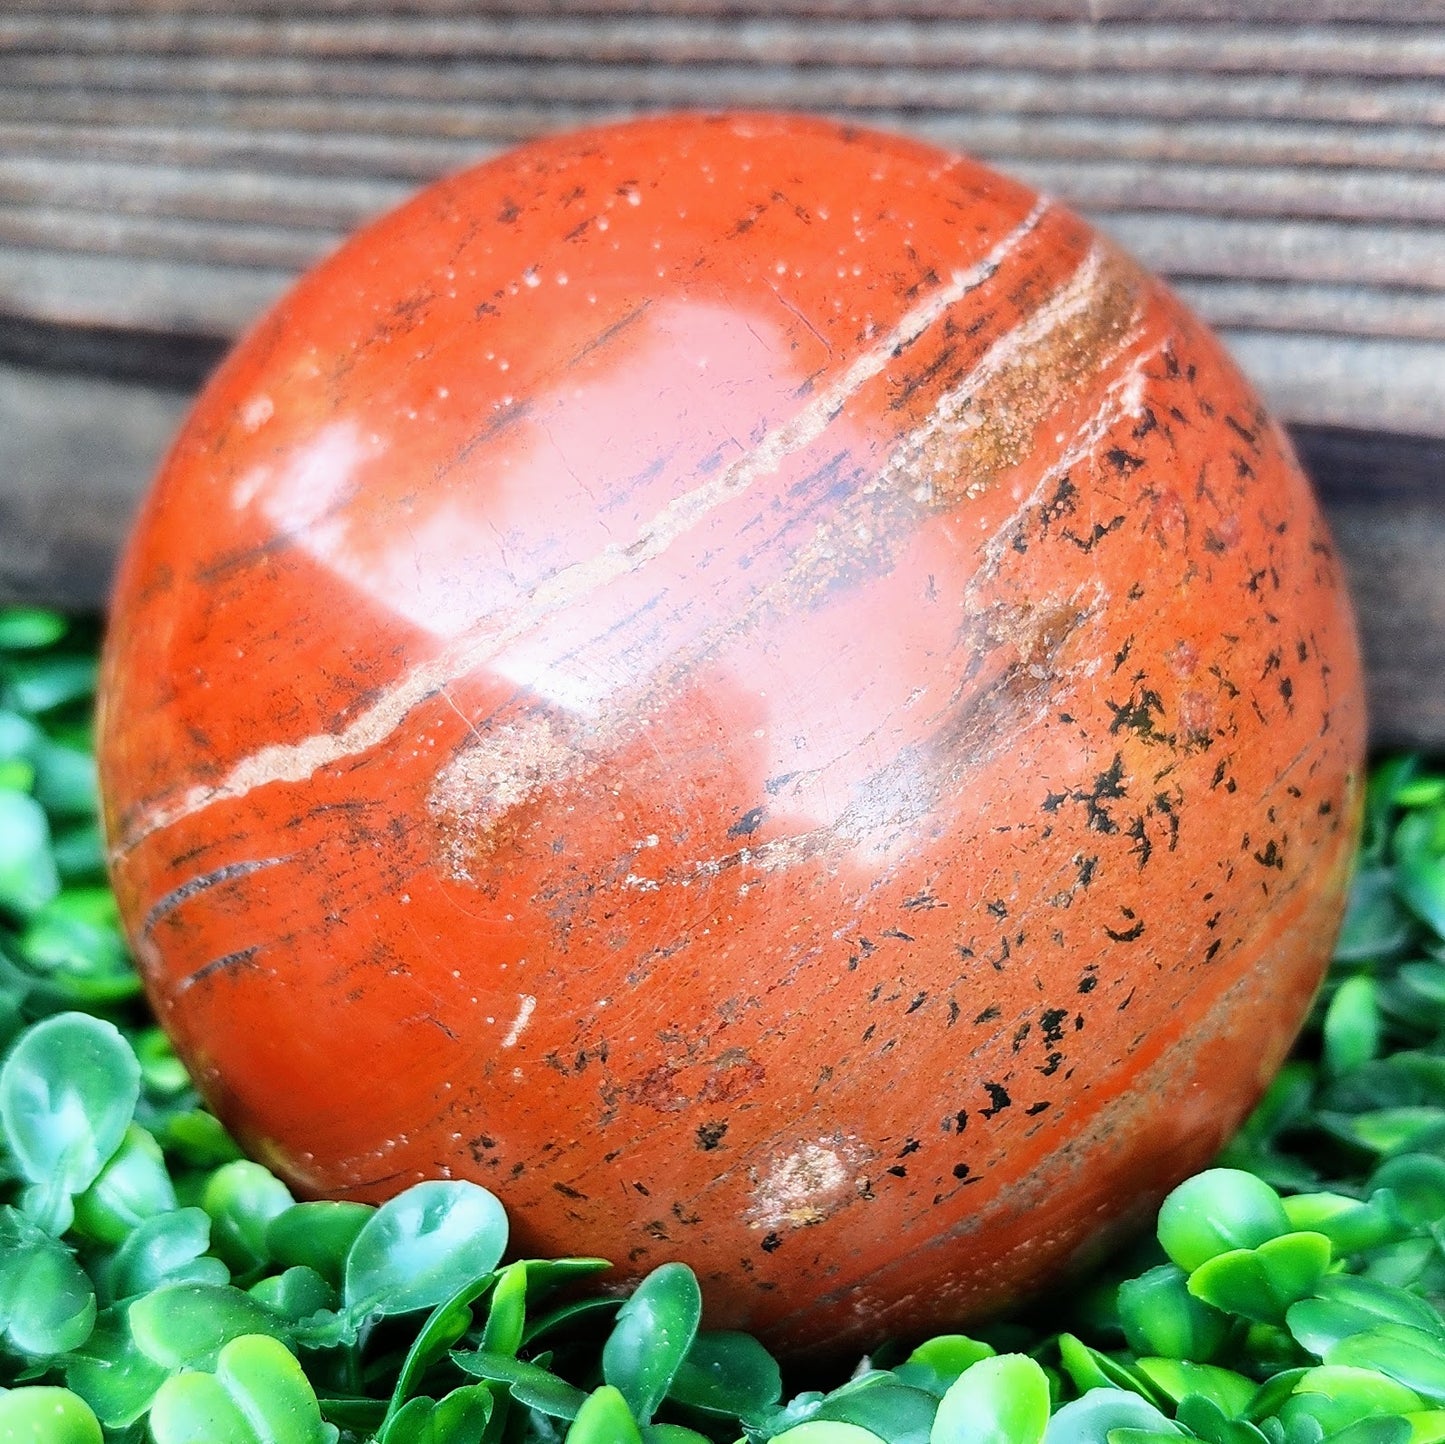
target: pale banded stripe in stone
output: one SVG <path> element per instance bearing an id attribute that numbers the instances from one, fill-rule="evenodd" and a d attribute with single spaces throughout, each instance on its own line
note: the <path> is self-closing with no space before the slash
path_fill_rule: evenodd
<path id="1" fill-rule="evenodd" d="M 1094 412 L 1077 429 L 1058 456 L 1040 473 L 1028 493 L 994 531 L 983 547 L 984 562 L 970 586 L 970 591 L 996 572 L 1009 550 L 1016 527 L 1029 510 L 1041 504 L 1048 493 L 1073 468 L 1089 458 L 1122 419 L 1143 416 L 1149 366 L 1162 358 L 1168 342 L 1161 342 L 1148 350 L 1138 353 L 1122 371 L 1108 383 Z M 1115 360 L 1137 342 L 1137 333 L 1131 332 L 1116 349 Z"/>
<path id="2" fill-rule="evenodd" d="M 725 857 L 701 859 L 656 877 L 630 872 L 623 885 L 634 890 L 655 891 L 664 886 L 686 886 L 716 878 L 735 868 L 751 875 L 782 872 L 809 862 L 825 852 L 836 854 L 868 850 L 875 861 L 889 850 L 896 838 L 907 835 L 913 819 L 905 816 L 881 817 L 875 809 L 854 801 L 826 824 L 759 842 Z M 965 591 L 964 610 L 970 596 L 984 588 L 1013 553 L 1011 539 L 1021 519 L 1044 500 L 1065 474 L 1094 455 L 1121 421 L 1142 415 L 1149 366 L 1161 358 L 1164 342 L 1134 356 L 1107 385 L 1096 409 L 1078 425 L 1059 453 L 985 543 L 983 563 Z M 1102 602 L 1101 587 L 1079 589 L 1068 600 L 1085 617 Z M 1136 331 L 1123 336 L 1107 363 L 1112 365 L 1138 341 Z M 808 774 L 799 774 L 795 781 L 807 783 Z M 963 777 L 955 777 L 952 784 L 962 786 Z"/>
<path id="3" fill-rule="evenodd" d="M 913 343 L 961 300 L 992 277 L 1011 251 L 1038 225 L 1049 208 L 1049 202 L 1040 199 L 1025 218 L 970 269 L 953 274 L 948 284 L 930 293 L 893 328 L 847 366 L 841 374 L 789 420 L 765 436 L 757 446 L 723 471 L 715 481 L 702 485 L 668 503 L 628 549 L 629 559 L 654 557 L 725 502 L 742 493 L 758 478 L 774 473 L 785 459 L 815 441 L 860 388 L 880 374 L 901 350 Z"/>
<path id="4" fill-rule="evenodd" d="M 1034 311 L 996 339 L 965 378 L 941 396 L 928 416 L 898 445 L 869 490 L 892 488 L 901 481 L 912 484 L 914 500 L 930 505 L 940 484 L 957 490 L 962 498 L 975 499 L 990 488 L 999 469 L 997 438 L 987 437 L 990 426 L 1017 447 L 1062 399 L 1065 388 L 1086 384 L 1093 378 L 1063 374 L 1059 351 L 1067 358 L 1069 333 L 1083 321 L 1100 322 L 1116 298 L 1120 267 L 1116 253 L 1096 245 L 1087 252 L 1068 280 Z M 955 476 L 937 477 L 934 472 L 948 468 L 943 456 L 951 452 L 979 469 L 966 480 Z M 982 442 L 978 458 L 968 457 L 968 442 L 976 434 Z M 1118 346 L 1096 358 L 1100 367 L 1118 358 Z M 991 415 L 993 407 L 1001 408 L 1002 415 Z"/>
<path id="5" fill-rule="evenodd" d="M 971 267 L 955 272 L 946 283 L 928 294 L 812 399 L 715 478 L 674 499 L 643 527 L 629 546 L 612 546 L 549 577 L 502 624 L 478 629 L 395 681 L 374 704 L 339 732 L 315 734 L 299 741 L 265 747 L 237 762 L 219 782 L 190 788 L 175 802 L 148 808 L 115 844 L 112 856 L 123 857 L 145 838 L 211 806 L 272 783 L 302 781 L 321 770 L 372 749 L 391 735 L 417 705 L 496 656 L 549 616 L 657 556 L 713 513 L 821 435 L 849 398 L 972 291 L 985 284 L 1050 211 L 1052 202 L 1040 197 L 1025 217 Z"/>

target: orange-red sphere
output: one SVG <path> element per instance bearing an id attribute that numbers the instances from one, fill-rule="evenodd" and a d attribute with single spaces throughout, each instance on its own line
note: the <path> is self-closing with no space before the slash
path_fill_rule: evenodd
<path id="1" fill-rule="evenodd" d="M 473 1177 L 499 1193 L 525 1253 L 601 1252 L 631 1276 L 678 1257 L 698 1269 L 714 1323 L 748 1327 L 792 1351 L 950 1326 L 1011 1301 L 1099 1245 L 1215 1152 L 1285 1053 L 1322 971 L 1341 907 L 1363 748 L 1358 655 L 1336 559 L 1286 440 L 1210 335 L 1165 289 L 1069 212 L 976 164 L 913 142 L 805 119 L 724 117 L 656 120 L 536 142 L 427 190 L 308 274 L 223 365 L 166 459 L 121 568 L 105 665 L 101 760 L 115 882 L 152 999 L 206 1095 L 244 1143 L 307 1194 L 380 1199 L 425 1176 Z"/>

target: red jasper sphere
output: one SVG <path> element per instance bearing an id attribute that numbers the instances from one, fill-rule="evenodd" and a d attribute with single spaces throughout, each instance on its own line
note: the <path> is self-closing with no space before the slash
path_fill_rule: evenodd
<path id="1" fill-rule="evenodd" d="M 806 119 L 747 116 L 655 120 L 538 141 L 429 188 L 310 272 L 233 353 L 195 406 L 147 500 L 120 574 L 104 671 L 102 766 L 115 883 L 152 1000 L 206 1096 L 244 1144 L 306 1194 L 379 1200 L 424 1177 L 472 1177 L 498 1192 L 524 1253 L 602 1253 L 630 1277 L 678 1258 L 700 1273 L 713 1324 L 746 1327 L 793 1352 L 951 1326 L 1011 1302 L 1141 1219 L 1174 1181 L 1209 1161 L 1285 1054 L 1327 960 L 1351 852 L 1363 734 L 1357 649 L 1335 556 L 1287 441 L 1208 332 L 1159 284 L 1071 213 L 973 162 L 914 142 Z"/>

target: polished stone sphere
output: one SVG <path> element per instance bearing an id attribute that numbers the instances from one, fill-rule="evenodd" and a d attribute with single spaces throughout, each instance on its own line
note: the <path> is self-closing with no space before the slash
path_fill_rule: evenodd
<path id="1" fill-rule="evenodd" d="M 1356 819 L 1363 734 L 1359 658 L 1337 558 L 1286 438 L 1207 330 L 1159 283 L 1068 210 L 975 163 L 914 142 L 816 120 L 727 115 L 650 120 L 537 141 L 424 191 L 307 274 L 236 349 L 197 402 L 146 500 L 119 577 L 104 667 L 101 750 L 113 877 L 152 1001 L 207 1098 L 245 1146 L 307 1195 L 381 1200 L 422 1177 L 471 1177 L 500 1195 L 522 1254 L 601 1253 L 627 1278 L 680 1258 L 700 1273 L 712 1325 L 746 1327 L 794 1353 L 960 1326 L 1088 1260 L 1218 1150 L 1284 1057 L 1322 973 L 1340 914 Z"/>

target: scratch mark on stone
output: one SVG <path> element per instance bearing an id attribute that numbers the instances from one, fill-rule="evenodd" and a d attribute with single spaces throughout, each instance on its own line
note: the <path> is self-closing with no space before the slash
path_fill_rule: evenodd
<path id="1" fill-rule="evenodd" d="M 148 910 L 143 920 L 140 931 L 142 937 L 148 936 L 158 922 L 189 899 L 212 888 L 288 861 L 286 856 L 235 862 L 192 878 L 164 895 Z"/>
<path id="2" fill-rule="evenodd" d="M 528 1024 L 537 1006 L 537 997 L 523 994 L 519 999 L 519 1010 L 510 1028 L 500 1044 L 501 1048 L 506 1049 L 514 1047 Z"/>
<path id="3" fill-rule="evenodd" d="M 178 980 L 174 986 L 174 995 L 178 997 L 192 987 L 218 974 L 253 967 L 256 954 L 260 952 L 260 945 L 254 945 L 216 958 L 206 963 L 187 976 Z"/>

